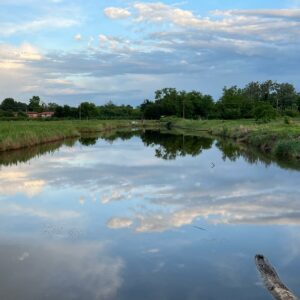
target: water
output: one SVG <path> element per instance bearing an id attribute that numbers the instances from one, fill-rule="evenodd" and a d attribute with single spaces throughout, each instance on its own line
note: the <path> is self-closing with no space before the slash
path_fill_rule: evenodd
<path id="1" fill-rule="evenodd" d="M 261 283 L 254 261 L 255 254 L 262 253 L 273 263 L 286 285 L 300 296 L 300 198 L 300 178 L 297 166 L 276 162 L 245 147 L 240 148 L 229 142 L 212 140 L 208 138 L 148 132 L 119 132 L 101 138 L 89 137 L 61 144 L 51 144 L 31 149 L 0 154 L 0 271 L 0 299 L 6 300 L 15 299 L 105 299 L 139 300 L 144 299 L 257 299 L 272 299 Z"/>

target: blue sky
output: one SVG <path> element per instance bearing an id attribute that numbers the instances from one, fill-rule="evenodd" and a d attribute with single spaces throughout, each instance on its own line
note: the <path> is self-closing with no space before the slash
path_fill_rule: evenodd
<path id="1" fill-rule="evenodd" d="M 26 102 L 32 95 L 40 95 L 44 101 L 76 105 L 81 101 L 93 101 L 99 104 L 112 100 L 117 103 L 139 104 L 146 98 L 152 98 L 155 90 L 164 87 L 175 87 L 189 90 L 194 89 L 211 94 L 217 99 L 225 85 L 243 85 L 250 81 L 270 79 L 294 83 L 299 91 L 298 74 L 300 55 L 300 0 L 267 0 L 263 1 L 253 0 L 236 1 L 232 0 L 164 1 L 81 0 L 46 0 L 42 2 L 37 0 L 0 0 L 0 99 L 11 96 Z"/>

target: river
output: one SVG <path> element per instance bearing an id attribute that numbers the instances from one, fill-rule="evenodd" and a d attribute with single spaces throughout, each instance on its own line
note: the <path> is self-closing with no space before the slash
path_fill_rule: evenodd
<path id="1" fill-rule="evenodd" d="M 139 300 L 170 299 L 174 300 L 247 299 L 273 299 L 263 285 L 255 265 L 255 254 L 264 254 L 276 268 L 282 280 L 295 294 L 300 295 L 300 177 L 299 168 L 286 162 L 277 162 L 244 146 L 238 146 L 233 143 L 204 137 L 153 131 L 139 131 L 125 132 L 119 131 L 101 137 L 91 136 L 69 141 L 0 154 L 0 299 L 7 300 L 62 299 Z"/>

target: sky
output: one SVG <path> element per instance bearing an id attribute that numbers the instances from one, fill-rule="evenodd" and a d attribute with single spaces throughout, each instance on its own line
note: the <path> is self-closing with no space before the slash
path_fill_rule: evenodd
<path id="1" fill-rule="evenodd" d="M 293 83 L 300 90 L 299 74 L 300 64 L 300 0 L 195 0 L 179 1 L 163 0 L 159 1 L 95 0 L 0 0 L 0 100 L 11 96 L 17 100 L 27 102 L 31 96 L 38 95 L 46 102 L 55 102 L 61 104 L 77 105 L 84 100 L 101 104 L 112 101 L 118 104 L 138 105 L 146 98 L 153 99 L 155 90 L 167 87 L 189 90 L 197 90 L 211 95 L 217 100 L 224 86 L 242 86 L 251 81 L 273 80 Z"/>

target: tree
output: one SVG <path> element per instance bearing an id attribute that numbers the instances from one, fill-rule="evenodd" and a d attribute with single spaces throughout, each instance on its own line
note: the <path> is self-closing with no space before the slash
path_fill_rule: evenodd
<path id="1" fill-rule="evenodd" d="M 7 98 L 3 100 L 1 104 L 1 109 L 7 111 L 9 110 L 14 111 L 16 104 L 15 100 L 12 98 Z"/>
<path id="2" fill-rule="evenodd" d="M 276 111 L 271 104 L 264 102 L 263 103 L 262 101 L 257 103 L 255 108 L 254 109 L 254 116 L 256 120 L 256 121 L 260 121 L 267 122 L 271 121 L 271 120 L 276 118 Z"/>
<path id="3" fill-rule="evenodd" d="M 276 90 L 276 85 L 272 80 L 268 80 L 260 84 L 261 95 L 259 100 L 262 101 L 268 102 L 274 105 L 274 94 Z"/>
<path id="4" fill-rule="evenodd" d="M 93 103 L 88 102 L 84 102 L 80 104 L 78 110 L 79 108 L 80 117 L 83 119 L 92 119 L 97 117 L 98 113 L 96 105 Z"/>
<path id="5" fill-rule="evenodd" d="M 275 86 L 276 93 L 275 95 L 276 107 L 278 111 L 279 109 L 283 111 L 287 109 L 292 109 L 293 107 L 297 106 L 297 94 L 295 88 L 292 84 L 286 83 L 277 84 Z"/>
<path id="6" fill-rule="evenodd" d="M 42 108 L 40 104 L 41 100 L 40 102 L 40 97 L 36 96 L 34 96 L 29 100 L 29 104 L 28 107 L 29 111 L 35 112 L 39 112 L 43 109 Z"/>
<path id="7" fill-rule="evenodd" d="M 15 101 L 13 98 L 7 98 L 3 100 L 0 107 L 1 107 L 2 110 L 6 111 L 21 112 L 21 111 L 25 112 L 27 109 L 27 105 L 24 103 Z"/>
<path id="8" fill-rule="evenodd" d="M 243 93 L 247 99 L 248 100 L 253 102 L 258 101 L 262 101 L 263 99 L 261 88 L 261 84 L 258 82 L 250 82 L 250 83 L 246 85 L 247 86 L 243 89 Z"/>
<path id="9" fill-rule="evenodd" d="M 219 103 L 218 107 L 220 110 L 220 116 L 225 119 L 237 119 L 243 117 L 242 114 L 242 108 L 241 110 L 244 100 L 244 98 L 243 93 L 241 89 L 237 88 L 237 86 L 234 86 L 229 88 L 225 87 L 223 90 L 223 94 L 219 101 Z"/>
<path id="10" fill-rule="evenodd" d="M 204 95 L 199 92 L 194 91 L 192 92 L 187 94 L 187 97 L 189 97 L 193 107 L 193 112 L 192 117 L 195 118 L 199 117 L 203 118 L 207 118 L 213 113 L 214 107 L 214 103 L 213 98 L 209 95 Z"/>
<path id="11" fill-rule="evenodd" d="M 155 93 L 155 104 L 156 104 L 160 107 L 161 111 L 161 115 L 166 115 L 168 116 L 175 115 L 181 118 L 184 114 L 184 106 L 183 99 L 184 95 L 183 94 L 184 92 L 179 93 L 175 88 L 163 88 L 165 89 L 157 90 Z"/>

